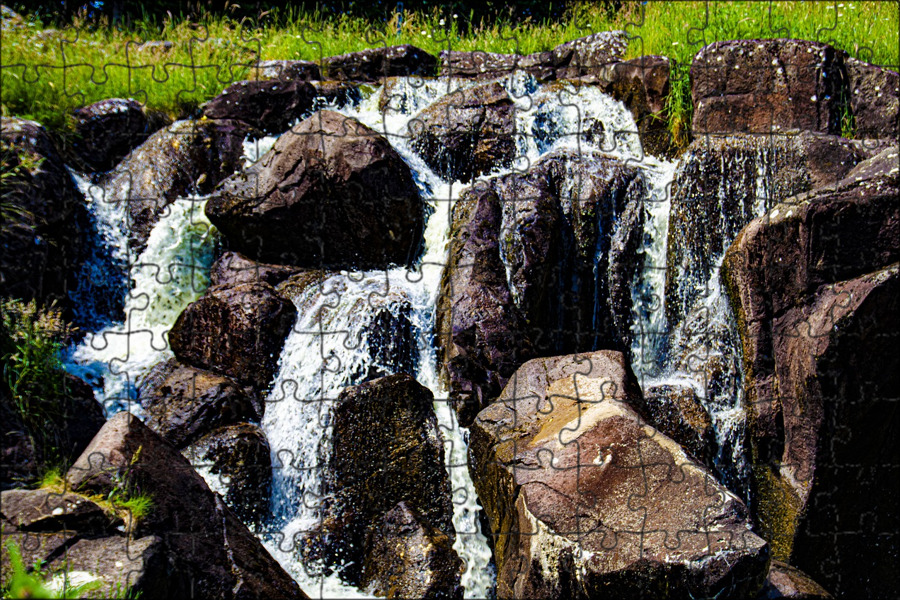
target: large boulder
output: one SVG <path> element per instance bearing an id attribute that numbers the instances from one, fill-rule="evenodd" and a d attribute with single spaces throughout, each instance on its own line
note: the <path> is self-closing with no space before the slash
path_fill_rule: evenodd
<path id="1" fill-rule="evenodd" d="M 437 317 L 442 365 L 461 423 L 468 424 L 479 410 L 496 398 L 516 368 L 528 358 L 603 348 L 625 348 L 630 345 L 631 285 L 640 263 L 637 254 L 642 233 L 644 182 L 638 170 L 601 153 L 580 154 L 564 150 L 542 158 L 527 173 L 516 173 L 481 182 L 464 192 L 454 208 L 449 258 L 443 277 Z"/>
<path id="2" fill-rule="evenodd" d="M 310 83 L 298 80 L 279 80 L 268 81 L 243 81 L 232 84 L 220 94 L 206 103 L 203 109 L 203 115 L 209 119 L 241 121 L 267 134 L 280 134 L 288 130 L 293 122 L 306 117 L 312 111 L 317 92 Z"/>
<path id="3" fill-rule="evenodd" d="M 694 389 L 688 386 L 669 383 L 650 386 L 644 390 L 643 398 L 634 407 L 645 420 L 656 429 L 667 435 L 683 447 L 696 460 L 710 469 L 714 469 L 718 446 L 712 420 L 707 410 L 699 400 Z"/>
<path id="4" fill-rule="evenodd" d="M 3 226 L 0 231 L 0 295 L 42 302 L 57 301 L 65 305 L 68 291 L 77 287 L 77 266 L 83 258 L 86 241 L 81 235 L 87 228 L 87 214 L 83 197 L 69 173 L 49 133 L 39 123 L 17 118 L 1 117 L 0 122 L 0 167 L 3 173 Z"/>
<path id="5" fill-rule="evenodd" d="M 245 524 L 260 524 L 268 515 L 272 470 L 270 447 L 264 433 L 257 425 L 250 423 L 237 423 L 223 426 L 212 431 L 184 449 L 183 453 L 204 476 L 208 485 L 223 496 L 225 502 Z"/>
<path id="6" fill-rule="evenodd" d="M 78 109 L 74 113 L 76 139 L 74 147 L 80 158 L 90 170 L 99 172 L 110 170 L 133 149 L 145 141 L 153 132 L 170 123 L 164 115 L 150 111 L 133 99 L 114 98 L 103 100 Z"/>
<path id="7" fill-rule="evenodd" d="M 848 79 L 848 91 L 850 99 L 850 107 L 854 118 L 855 136 L 862 138 L 878 138 L 896 140 L 900 133 L 900 73 L 849 57 L 844 60 Z"/>
<path id="8" fill-rule="evenodd" d="M 596 33 L 561 44 L 552 50 L 552 62 L 557 69 L 556 74 L 557 79 L 570 79 L 592 74 L 606 66 L 620 61 L 628 46 L 628 36 L 625 31 L 617 30 Z"/>
<path id="9" fill-rule="evenodd" d="M 108 421 L 66 475 L 66 485 L 79 495 L 97 495 L 114 500 L 138 492 L 149 495 L 152 504 L 146 514 L 125 524 L 129 539 L 158 538 L 162 546 L 155 555 L 164 576 L 158 573 L 155 592 L 145 592 L 141 597 L 188 597 L 199 589 L 209 598 L 306 598 L 293 580 L 266 551 L 259 541 L 193 469 L 187 459 L 128 412 L 120 412 Z M 96 562 L 73 565 L 69 566 L 90 572 L 98 568 Z M 86 551 L 85 560 L 92 556 Z"/>
<path id="10" fill-rule="evenodd" d="M 150 428 L 177 448 L 182 449 L 218 427 L 248 421 L 260 421 L 262 408 L 253 390 L 242 386 L 232 378 L 182 364 L 174 359 L 156 365 L 142 381 L 139 388 L 139 399 L 145 415 L 144 421 Z"/>
<path id="11" fill-rule="evenodd" d="M 58 378 L 54 385 L 59 394 L 50 397 L 31 395 L 18 399 L 24 402 L 24 412 L 15 402 L 4 385 L 0 391 L 0 416 L 3 423 L 2 444 L 2 469 L 0 473 L 0 489 L 8 489 L 34 483 L 48 469 L 62 463 L 69 463 L 79 456 L 106 421 L 103 407 L 96 401 L 92 388 L 82 380 L 72 375 L 60 371 L 46 376 Z"/>
<path id="12" fill-rule="evenodd" d="M 322 70 L 327 78 L 337 80 L 381 83 L 384 78 L 398 76 L 434 76 L 438 59 L 421 49 L 408 44 L 404 45 L 373 48 L 341 55 L 324 58 L 322 62 Z"/>
<path id="13" fill-rule="evenodd" d="M 730 135 L 726 136 L 703 136 L 693 142 L 682 158 L 671 185 L 671 205 L 668 232 L 665 301 L 666 318 L 670 328 L 677 327 L 702 295 L 724 252 L 737 234 L 751 219 L 759 216 L 777 203 L 795 194 L 838 181 L 856 165 L 872 155 L 872 149 L 865 143 L 832 136 L 804 133 L 799 135 L 759 136 Z"/>
<path id="14" fill-rule="evenodd" d="M 296 309 L 292 303 L 276 293 L 270 285 L 263 283 L 250 283 L 229 287 L 214 287 L 180 314 L 168 335 L 169 344 L 177 359 L 186 364 L 234 378 L 243 384 L 254 385 L 258 391 L 266 390 L 274 376 L 281 349 L 296 317 Z"/>
<path id="15" fill-rule="evenodd" d="M 333 434 L 324 491 L 329 500 L 323 521 L 321 542 L 326 562 L 346 564 L 342 576 L 358 584 L 361 576 L 360 568 L 368 551 L 366 541 L 372 527 L 377 527 L 386 514 L 402 501 L 420 514 L 423 523 L 454 540 L 450 483 L 444 464 L 444 450 L 442 438 L 433 409 L 433 394 L 407 374 L 399 374 L 377 379 L 361 385 L 347 388 L 340 395 L 332 413 Z"/>
<path id="16" fill-rule="evenodd" d="M 192 193 L 209 194 L 221 180 L 231 175 L 243 165 L 244 141 L 254 130 L 248 125 L 239 121 L 201 119 L 194 121 L 180 121 L 155 133 L 144 143 L 128 155 L 101 183 L 105 193 L 104 202 L 124 204 L 128 218 L 129 244 L 137 255 L 143 250 L 153 226 L 168 205 L 180 197 Z"/>
<path id="17" fill-rule="evenodd" d="M 290 81 L 316 81 L 321 79 L 321 73 L 319 65 L 314 62 L 299 60 L 267 60 L 265 61 L 260 61 L 256 67 L 253 67 L 259 71 L 251 70 L 251 74 L 258 74 L 259 80 L 273 80 L 271 79 Z"/>
<path id="18" fill-rule="evenodd" d="M 378 526 L 371 532 L 367 541 L 368 551 L 364 565 L 361 586 L 376 596 L 390 598 L 429 598 L 450 600 L 463 598 L 460 580 L 463 563 L 452 547 L 452 540 L 447 535 L 427 524 L 418 513 L 405 502 L 401 502 L 385 514 Z"/>
<path id="19" fill-rule="evenodd" d="M 66 577 L 70 586 L 89 581 L 92 597 L 112 597 L 125 591 L 146 598 L 168 598 L 167 560 L 163 538 L 155 535 L 132 536 L 122 532 L 125 528 L 124 519 L 86 496 L 61 488 L 57 489 L 19 490 L 3 491 L 0 503 L 3 548 L 1 585 L 5 588 L 11 581 L 15 568 L 11 554 L 14 548 L 22 562 L 18 569 L 40 564 L 47 580 L 45 587 L 60 587 Z"/>
<path id="20" fill-rule="evenodd" d="M 677 443 L 645 423 L 629 405 L 639 400 L 640 390 L 623 354 L 611 350 L 528 361 L 516 372 L 497 401 L 481 412 L 471 428 L 470 455 L 473 480 L 488 517 L 494 537 L 498 597 L 644 598 L 649 597 L 682 598 L 695 597 L 748 598 L 760 590 L 768 570 L 768 545 L 752 532 L 749 512 L 741 501 L 686 455 Z"/>
<path id="21" fill-rule="evenodd" d="M 759 600 L 775 600 L 779 599 L 802 600 L 833 600 L 833 596 L 803 572 L 782 562 L 773 560 L 764 586 L 757 598 Z"/>
<path id="22" fill-rule="evenodd" d="M 839 135 L 841 131 L 841 116 L 846 88 L 844 73 L 845 52 L 819 42 L 787 39 L 743 40 L 717 42 L 703 48 L 694 58 L 691 68 L 692 97 L 694 106 L 693 131 L 695 137 L 710 133 L 727 133 L 770 134 L 795 129 Z"/>
<path id="23" fill-rule="evenodd" d="M 898 485 L 898 416 L 891 408 L 900 396 L 900 362 L 896 349 L 900 340 L 900 273 L 897 262 L 900 258 L 900 207 L 898 203 L 898 155 L 896 146 L 855 167 L 841 182 L 788 199 L 745 227 L 726 254 L 724 276 L 740 333 L 752 468 L 751 487 L 752 508 L 762 534 L 772 543 L 774 556 L 804 570 L 837 596 L 861 594 L 870 597 L 887 597 L 900 588 L 900 580 L 893 565 L 900 554 L 900 512 L 894 499 Z M 854 478 L 852 487 L 845 484 L 850 472 Z"/>
<path id="24" fill-rule="evenodd" d="M 511 164 L 516 155 L 515 107 L 508 93 L 498 82 L 492 82 L 484 85 L 461 89 L 450 93 L 416 115 L 409 125 L 410 144 L 434 171 L 447 181 L 459 180 L 466 182 L 479 175 Z"/>
<path id="25" fill-rule="evenodd" d="M 207 203 L 206 214 L 225 236 L 230 247 L 255 260 L 310 267 L 353 268 L 383 268 L 390 264 L 409 264 L 417 258 L 421 249 L 424 224 L 424 207 L 409 168 L 385 138 L 353 119 L 330 111 L 320 111 L 294 128 L 291 134 L 282 136 L 262 159 L 242 173 L 225 181 Z"/>

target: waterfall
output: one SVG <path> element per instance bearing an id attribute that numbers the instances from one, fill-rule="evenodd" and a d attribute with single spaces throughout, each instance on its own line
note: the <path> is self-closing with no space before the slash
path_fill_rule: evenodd
<path id="1" fill-rule="evenodd" d="M 171 357 L 166 337 L 179 314 L 208 287 L 208 271 L 214 257 L 217 235 L 204 214 L 206 197 L 192 196 L 178 199 L 170 205 L 151 231 L 146 248 L 134 261 L 129 260 L 127 231 L 124 226 L 124 202 L 107 202 L 103 200 L 103 191 L 96 186 L 82 187 L 88 193 L 88 205 L 98 225 L 101 247 L 108 248 L 115 264 L 126 266 L 131 285 L 130 291 L 123 285 L 124 319 L 107 324 L 88 334 L 76 345 L 68 350 L 64 359 L 66 369 L 89 383 L 109 415 L 127 409 L 140 415 L 140 409 L 136 402 L 136 383 L 154 365 Z M 86 185 L 80 177 L 79 186 Z M 105 293 L 109 288 L 99 288 Z"/>

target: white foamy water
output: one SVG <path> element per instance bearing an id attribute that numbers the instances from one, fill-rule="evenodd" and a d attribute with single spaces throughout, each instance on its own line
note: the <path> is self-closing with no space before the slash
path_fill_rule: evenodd
<path id="1" fill-rule="evenodd" d="M 178 199 L 169 206 L 151 231 L 146 248 L 128 267 L 131 288 L 124 299 L 124 319 L 87 334 L 78 345 L 70 349 L 65 358 L 66 369 L 90 383 L 109 415 L 124 409 L 140 414 L 136 401 L 135 384 L 154 365 L 171 357 L 166 337 L 179 314 L 209 286 L 208 272 L 214 256 L 216 232 L 204 214 L 206 197 L 193 196 Z M 93 201 L 91 207 L 99 212 L 102 235 L 110 240 L 110 245 L 122 249 L 127 248 L 127 235 L 122 224 L 124 211 L 113 204 Z"/>

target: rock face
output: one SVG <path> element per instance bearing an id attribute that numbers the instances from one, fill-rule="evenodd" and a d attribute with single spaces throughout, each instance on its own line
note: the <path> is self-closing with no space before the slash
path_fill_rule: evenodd
<path id="1" fill-rule="evenodd" d="M 480 413 L 471 429 L 470 455 L 473 480 L 494 532 L 498 597 L 556 597 L 589 598 L 699 597 L 750 598 L 761 588 L 768 569 L 768 545 L 752 532 L 748 509 L 701 467 L 691 461 L 675 442 L 646 424 L 628 404 L 637 401 L 641 392 L 623 354 L 612 351 L 597 352 L 528 361 L 517 371 L 497 401 Z"/>
<path id="2" fill-rule="evenodd" d="M 163 210 L 177 198 L 190 193 L 209 194 L 222 179 L 229 176 L 242 166 L 245 138 L 253 131 L 251 127 L 239 121 L 200 120 L 196 121 L 180 121 L 154 134 L 143 144 L 126 157 L 102 182 L 108 202 L 126 202 L 129 221 L 130 242 L 136 255 L 145 247 L 150 232 Z"/>
<path id="3" fill-rule="evenodd" d="M 644 152 L 656 156 L 671 156 L 674 151 L 674 144 L 668 129 L 668 115 L 666 111 L 666 101 L 670 91 L 670 60 L 666 57 L 648 55 L 626 61 L 611 63 L 593 71 L 581 80 L 589 82 L 596 81 L 604 92 L 623 103 L 630 110 L 637 126 Z"/>
<path id="4" fill-rule="evenodd" d="M 718 446 L 712 421 L 709 414 L 697 398 L 693 388 L 669 384 L 648 387 L 640 403 L 633 406 L 644 419 L 655 428 L 670 437 L 684 448 L 695 459 L 710 469 L 714 469 L 714 461 Z"/>
<path id="5" fill-rule="evenodd" d="M 670 327 L 681 322 L 698 298 L 717 267 L 715 263 L 740 230 L 752 219 L 787 197 L 840 180 L 858 163 L 872 155 L 865 142 L 848 141 L 838 137 L 804 133 L 797 135 L 775 136 L 704 136 L 691 144 L 682 159 L 671 188 L 671 208 L 668 233 L 665 302 L 666 317 Z"/>
<path id="6" fill-rule="evenodd" d="M 100 101 L 78 109 L 74 112 L 76 140 L 75 150 L 91 170 L 99 172 L 110 170 L 133 149 L 141 144 L 156 130 L 168 124 L 162 115 L 148 114 L 140 103 L 132 99 L 115 98 Z"/>
<path id="7" fill-rule="evenodd" d="M 148 580 L 154 583 L 155 589 L 143 591 L 142 598 L 190 597 L 192 590 L 202 589 L 207 598 L 255 598 L 259 597 L 302 598 L 306 597 L 291 578 L 265 550 L 261 544 L 192 468 L 186 459 L 129 413 L 121 412 L 108 421 L 66 475 L 67 485 L 80 494 L 97 494 L 107 497 L 126 488 L 130 494 L 138 491 L 150 494 L 152 505 L 146 516 L 130 524 L 128 536 L 116 535 L 119 545 L 131 540 L 147 540 L 149 547 L 160 544 L 150 565 L 144 564 Z M 73 564 L 69 566 L 91 572 L 97 568 L 96 563 Z"/>
<path id="8" fill-rule="evenodd" d="M 434 56 L 412 45 L 400 45 L 368 49 L 323 59 L 323 71 L 328 78 L 336 80 L 380 83 L 383 78 L 397 76 L 432 76 L 435 72 L 437 60 Z"/>
<path id="9" fill-rule="evenodd" d="M 297 80 L 275 80 L 273 81 L 242 81 L 229 86 L 218 96 L 209 101 L 204 107 L 203 114 L 210 119 L 241 121 L 267 134 L 280 134 L 288 130 L 294 121 L 306 117 L 311 111 L 317 94 L 315 88 L 308 82 Z"/>
<path id="10" fill-rule="evenodd" d="M 258 65 L 258 70 L 259 79 L 266 80 L 276 79 L 283 80 L 310 81 L 316 81 L 321 79 L 321 72 L 318 64 L 313 62 L 300 60 L 268 60 L 266 61 L 260 61 Z"/>
<path id="11" fill-rule="evenodd" d="M 208 201 L 205 213 L 226 237 L 230 247 L 255 260 L 317 268 L 383 268 L 389 264 L 408 264 L 416 259 L 421 249 L 424 224 L 424 207 L 408 167 L 385 139 L 355 120 L 330 111 L 320 111 L 293 129 L 291 135 L 282 136 L 262 159 L 242 173 L 227 180 Z"/>
<path id="12" fill-rule="evenodd" d="M 84 244 L 80 232 L 87 229 L 87 215 L 82 196 L 68 172 L 49 133 L 38 123 L 16 118 L 1 117 L 0 122 L 0 164 L 4 173 L 3 190 L 3 226 L 0 230 L 0 292 L 4 297 L 16 297 L 29 300 L 66 302 L 68 290 L 78 286 L 75 278 L 77 267 L 84 255 Z"/>
<path id="13" fill-rule="evenodd" d="M 208 371 L 184 365 L 173 359 L 155 367 L 142 382 L 140 388 L 140 401 L 145 413 L 145 424 L 177 448 L 182 449 L 217 427 L 248 421 L 260 421 L 262 406 L 252 390 L 246 389 L 233 379 Z"/>
<path id="14" fill-rule="evenodd" d="M 377 596 L 391 598 L 424 598 L 447 599 L 462 598 L 462 589 L 459 584 L 463 563 L 452 548 L 452 540 L 445 534 L 425 523 L 420 515 L 405 502 L 401 502 L 385 514 L 378 527 L 371 533 L 367 544 L 369 549 L 363 569 L 362 587 Z"/>
<path id="15" fill-rule="evenodd" d="M 898 204 L 898 156 L 896 146 L 857 166 L 841 182 L 787 200 L 743 229 L 725 257 L 725 279 L 738 324 L 743 353 L 749 437 L 753 466 L 751 482 L 754 512 L 762 534 L 772 542 L 774 556 L 804 570 L 836 595 L 861 595 L 884 598 L 900 585 L 893 563 L 900 552 L 897 526 L 900 516 L 894 498 L 898 483 L 897 415 L 889 409 L 900 395 L 900 363 L 895 349 L 900 341 L 900 275 L 896 261 L 900 260 L 900 208 Z M 847 487 L 848 467 L 867 474 Z M 873 516 L 847 530 L 862 514 Z"/>
<path id="16" fill-rule="evenodd" d="M 463 193 L 454 210 L 449 258 L 443 277 L 437 317 L 442 364 L 461 423 L 468 424 L 480 409 L 496 398 L 516 368 L 531 357 L 604 348 L 627 347 L 630 334 L 631 286 L 638 264 L 637 252 L 642 228 L 644 182 L 638 171 L 609 156 L 562 151 L 544 157 L 526 174 L 513 174 L 482 182 Z"/>
<path id="17" fill-rule="evenodd" d="M 80 572 L 87 573 L 94 582 L 96 597 L 112 596 L 122 590 L 127 590 L 144 598 L 168 598 L 165 547 L 162 537 L 153 535 L 130 537 L 119 532 L 118 528 L 124 529 L 124 521 L 84 496 L 64 490 L 4 490 L 0 504 L 2 515 L 2 586 L 10 581 L 13 572 L 8 543 L 18 551 L 26 568 L 39 562 L 49 574 Z"/>
<path id="18" fill-rule="evenodd" d="M 325 480 L 325 492 L 332 499 L 323 522 L 323 544 L 327 562 L 346 564 L 343 575 L 352 582 L 359 582 L 360 567 L 371 550 L 365 545 L 372 524 L 378 524 L 401 500 L 418 512 L 425 527 L 438 530 L 451 541 L 456 537 L 453 525 L 449 478 L 445 469 L 443 442 L 432 407 L 433 395 L 407 374 L 386 377 L 345 389 L 340 395 L 332 417 L 333 435 L 328 474 Z M 375 533 L 375 541 L 382 537 Z"/>
<path id="19" fill-rule="evenodd" d="M 93 390 L 85 382 L 70 374 L 57 373 L 61 379 L 62 395 L 54 398 L 35 397 L 29 398 L 28 411 L 24 419 L 7 392 L 5 384 L 0 392 L 0 419 L 3 423 L 2 442 L 2 470 L 0 474 L 0 490 L 32 484 L 51 466 L 61 462 L 68 463 L 78 457 L 106 421 L 103 408 L 94 398 Z"/>
<path id="20" fill-rule="evenodd" d="M 215 429 L 185 449 L 182 453 L 196 466 L 200 466 L 209 472 L 207 481 L 213 478 L 214 488 L 222 494 L 226 503 L 244 523 L 259 523 L 267 516 L 272 473 L 272 467 L 269 444 L 263 432 L 257 425 L 250 423 L 236 423 Z"/>
<path id="21" fill-rule="evenodd" d="M 535 53 L 523 56 L 517 55 L 480 52 L 441 51 L 440 56 L 440 76 L 482 78 L 495 78 L 502 77 L 518 70 L 524 71 L 532 75 L 539 81 L 548 81 L 558 79 L 568 79 L 593 74 L 605 66 L 619 61 L 627 48 L 627 37 L 624 31 L 613 31 L 594 34 L 561 44 L 551 51 Z"/>
<path id="22" fill-rule="evenodd" d="M 845 84 L 843 75 L 846 53 L 822 43 L 787 39 L 747 40 L 718 42 L 705 47 L 695 56 L 691 69 L 692 93 L 694 107 L 693 132 L 697 137 L 707 133 L 739 133 L 764 134 L 795 129 L 840 135 L 841 102 Z"/>
<path id="23" fill-rule="evenodd" d="M 789 599 L 796 600 L 832 600 L 833 598 L 827 591 L 801 571 L 779 561 L 772 561 L 768 577 L 764 586 L 757 598 L 761 600 Z"/>
<path id="24" fill-rule="evenodd" d="M 276 293 L 270 285 L 263 283 L 250 283 L 229 287 L 217 287 L 209 289 L 206 294 L 186 308 L 179 316 L 169 333 L 169 344 L 177 359 L 189 365 L 209 370 L 235 379 L 242 383 L 255 386 L 257 390 L 265 390 L 274 376 L 282 345 L 295 320 L 296 310 L 293 304 Z"/>
<path id="25" fill-rule="evenodd" d="M 233 286 L 244 283 L 266 283 L 275 287 L 301 270 L 300 268 L 282 265 L 262 263 L 252 260 L 237 252 L 225 251 L 210 268 L 210 281 L 212 286 L 221 285 Z"/>
<path id="26" fill-rule="evenodd" d="M 844 61 L 848 77 L 850 105 L 855 122 L 856 136 L 864 138 L 879 138 L 895 140 L 900 136 L 900 120 L 897 115 L 900 111 L 900 76 L 897 72 L 863 62 L 848 56 Z"/>
<path id="27" fill-rule="evenodd" d="M 410 122 L 409 130 L 411 144 L 430 167 L 444 179 L 448 181 L 460 180 L 466 182 L 479 175 L 501 167 L 509 166 L 516 153 L 515 132 L 515 107 L 506 90 L 496 81 L 482 86 L 457 90 L 449 94 L 422 111 Z"/>

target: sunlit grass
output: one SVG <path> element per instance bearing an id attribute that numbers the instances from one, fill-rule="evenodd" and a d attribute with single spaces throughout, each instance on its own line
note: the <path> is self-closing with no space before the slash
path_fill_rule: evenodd
<path id="1" fill-rule="evenodd" d="M 78 23 L 62 31 L 45 30 L 38 24 L 4 32 L 0 55 L 3 112 L 37 120 L 57 130 L 69 129 L 72 110 L 108 97 L 132 97 L 175 118 L 191 115 L 201 103 L 218 94 L 229 83 L 253 76 L 249 67 L 258 60 L 291 59 L 318 61 L 328 56 L 384 45 L 412 44 L 434 54 L 446 49 L 526 54 L 551 49 L 558 44 L 599 31 L 623 29 L 632 37 L 627 57 L 658 53 L 677 60 L 676 78 L 685 78 L 693 56 L 705 45 L 719 40 L 788 37 L 823 41 L 848 51 L 851 55 L 876 64 L 898 65 L 898 5 L 890 2 L 626 2 L 618 14 L 610 15 L 604 8 L 583 4 L 558 22 L 492 22 L 466 27 L 468 16 L 436 11 L 429 13 L 398 13 L 378 22 L 345 15 L 328 17 L 320 13 L 271 13 L 261 24 L 239 23 L 224 16 L 210 16 L 197 23 L 144 21 L 124 31 L 115 27 Z M 690 126 L 689 96 L 683 82 L 673 85 L 675 97 L 670 102 L 672 129 Z M 141 42 L 158 40 L 172 42 L 170 49 L 140 47 Z"/>

